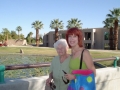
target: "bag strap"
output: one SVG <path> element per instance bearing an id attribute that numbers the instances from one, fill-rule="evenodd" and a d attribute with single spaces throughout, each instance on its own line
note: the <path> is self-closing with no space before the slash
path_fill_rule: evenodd
<path id="1" fill-rule="evenodd" d="M 82 69 L 82 65 L 83 57 L 83 53 L 85 49 L 83 49 L 81 55 L 80 61 L 80 65 L 79 69 Z"/>

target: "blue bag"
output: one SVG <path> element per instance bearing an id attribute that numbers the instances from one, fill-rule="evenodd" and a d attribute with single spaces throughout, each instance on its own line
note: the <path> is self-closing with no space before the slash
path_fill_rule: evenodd
<path id="1" fill-rule="evenodd" d="M 68 86 L 68 89 L 66 90 L 96 90 L 95 79 L 94 73 L 90 70 L 75 70 L 71 72 L 74 74 L 75 74 L 76 78 L 75 80 L 71 80 Z"/>
<path id="2" fill-rule="evenodd" d="M 80 69 L 82 68 L 82 65 L 83 53 L 84 49 L 81 54 L 80 66 L 79 70 L 73 70 L 72 73 L 73 74 L 77 77 L 76 78 L 75 80 L 71 80 L 68 86 L 68 89 L 66 90 L 96 90 L 95 77 L 93 71 L 86 69 L 88 70 L 84 70 Z"/>

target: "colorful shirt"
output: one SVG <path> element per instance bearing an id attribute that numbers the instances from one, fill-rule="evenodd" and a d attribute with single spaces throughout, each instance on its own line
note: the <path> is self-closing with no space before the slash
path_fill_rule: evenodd
<path id="1" fill-rule="evenodd" d="M 76 78 L 75 80 L 71 80 L 68 86 L 68 89 L 66 90 L 96 90 L 95 80 L 94 73 L 90 70 L 88 70 L 86 65 L 84 61 L 82 61 L 82 69 L 81 70 L 79 69 L 80 65 L 80 59 L 78 58 L 74 58 L 76 59 L 71 59 L 70 62 L 69 66 L 70 68 L 70 73 L 71 73 L 75 74 Z"/>
<path id="2" fill-rule="evenodd" d="M 69 65 L 70 71 L 71 74 L 72 70 L 76 70 L 79 69 L 80 65 L 80 60 L 81 59 L 77 58 L 72 59 L 71 57 Z M 82 69 L 87 69 L 87 67 L 84 61 L 82 63 Z"/>

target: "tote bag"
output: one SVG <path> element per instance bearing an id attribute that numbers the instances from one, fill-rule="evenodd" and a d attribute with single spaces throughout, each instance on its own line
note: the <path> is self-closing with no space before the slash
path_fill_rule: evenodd
<path id="1" fill-rule="evenodd" d="M 95 77 L 93 71 L 86 69 L 88 70 L 83 70 L 81 69 L 82 65 L 83 54 L 84 50 L 83 50 L 81 54 L 81 57 L 79 70 L 73 70 L 72 73 L 73 74 L 77 77 L 76 78 L 75 80 L 71 80 L 68 86 L 68 89 L 66 90 L 96 90 L 95 79 Z"/>

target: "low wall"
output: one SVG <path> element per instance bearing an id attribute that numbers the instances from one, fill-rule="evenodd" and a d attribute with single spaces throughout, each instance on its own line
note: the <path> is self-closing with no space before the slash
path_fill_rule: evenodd
<path id="1" fill-rule="evenodd" d="M 97 73 L 96 78 L 96 85 L 97 89 L 95 90 L 120 90 L 120 67 L 115 68 L 111 67 L 106 68 L 96 69 Z M 6 81 L 4 84 L 0 84 L 0 90 L 49 90 L 51 89 L 47 89 L 50 87 L 45 87 L 45 82 L 48 77 L 49 76 L 43 76 L 39 77 L 36 77 L 23 79 L 7 80 Z"/>
<path id="2" fill-rule="evenodd" d="M 97 90 L 120 90 L 120 67 L 114 68 L 111 67 L 107 68 L 97 69 L 96 84 Z"/>
<path id="3" fill-rule="evenodd" d="M 39 77 L 35 77 L 31 78 L 21 79 L 7 80 L 6 81 L 4 84 L 0 84 L 0 90 L 44 90 L 45 88 L 45 80 L 49 77 L 47 76 L 43 76 Z"/>

